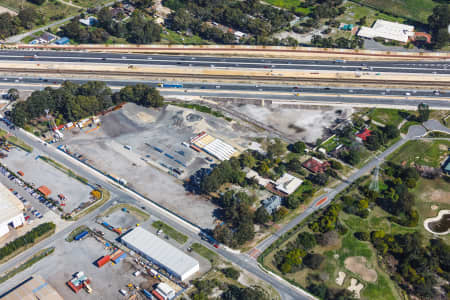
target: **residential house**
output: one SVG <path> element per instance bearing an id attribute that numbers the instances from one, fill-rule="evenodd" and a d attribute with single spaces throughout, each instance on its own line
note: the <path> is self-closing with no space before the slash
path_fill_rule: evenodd
<path id="1" fill-rule="evenodd" d="M 275 183 L 275 188 L 285 194 L 288 195 L 292 194 L 303 182 L 304 181 L 300 179 L 287 173 L 286 172 L 283 176 L 278 179 Z"/>
<path id="2" fill-rule="evenodd" d="M 262 204 L 266 210 L 269 214 L 272 214 L 278 210 L 282 203 L 282 199 L 280 196 L 274 195 L 269 198 L 263 200 L 262 203 Z"/>
<path id="3" fill-rule="evenodd" d="M 314 173 L 322 173 L 329 167 L 329 163 L 327 161 L 323 161 L 318 159 L 314 157 L 312 157 L 303 163 L 302 165 L 311 172 Z"/>
<path id="4" fill-rule="evenodd" d="M 92 26 L 96 24 L 97 22 L 98 21 L 96 17 L 95 17 L 89 16 L 91 17 L 88 17 L 84 19 L 81 19 L 78 21 L 84 25 L 88 26 Z"/>
<path id="5" fill-rule="evenodd" d="M 371 136 L 372 131 L 366 128 L 364 129 L 358 133 L 356 135 L 356 140 L 360 142 L 366 141 L 367 137 Z"/>

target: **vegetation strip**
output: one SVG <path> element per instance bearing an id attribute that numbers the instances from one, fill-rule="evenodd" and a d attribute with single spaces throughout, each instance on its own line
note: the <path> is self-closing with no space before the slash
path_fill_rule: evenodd
<path id="1" fill-rule="evenodd" d="M 168 235 L 168 236 L 176 241 L 181 244 L 185 244 L 188 239 L 189 238 L 185 235 L 177 231 L 173 228 L 170 226 L 166 224 L 161 221 L 156 221 L 152 223 L 153 228 L 162 229 L 164 233 Z"/>
<path id="2" fill-rule="evenodd" d="M 35 264 L 45 257 L 53 253 L 55 249 L 56 248 L 52 247 L 50 248 L 42 249 L 36 254 L 32 257 L 19 266 L 9 271 L 4 275 L 0 277 L 0 284 L 6 281 Z"/>
<path id="3" fill-rule="evenodd" d="M 90 230 L 89 229 L 87 226 L 83 225 L 81 226 L 80 226 L 75 229 L 69 234 L 65 240 L 68 242 L 72 242 L 77 235 L 86 230 Z"/>
<path id="4" fill-rule="evenodd" d="M 19 237 L 12 241 L 8 243 L 0 249 L 0 264 L 5 262 L 10 259 L 16 256 L 20 253 L 31 247 L 42 240 L 52 235 L 55 231 L 56 226 L 53 222 L 48 222 L 39 225 L 28 232 L 24 235 Z"/>
<path id="5" fill-rule="evenodd" d="M 61 164 L 47 157 L 43 156 L 39 156 L 40 159 L 58 169 L 68 175 L 68 176 L 73 178 L 79 181 L 84 184 L 88 184 L 88 180 L 78 175 L 68 168 Z"/>
<path id="6" fill-rule="evenodd" d="M 33 148 L 21 140 L 16 137 L 12 135 L 6 138 L 7 132 L 1 129 L 0 130 L 0 138 L 4 138 L 11 144 L 22 149 L 27 152 L 32 152 L 33 150 Z"/>

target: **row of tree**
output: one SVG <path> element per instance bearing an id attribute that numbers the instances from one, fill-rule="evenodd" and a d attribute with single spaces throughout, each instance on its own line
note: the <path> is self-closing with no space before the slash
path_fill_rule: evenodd
<path id="1" fill-rule="evenodd" d="M 195 300 L 208 300 L 214 289 L 217 288 L 225 292 L 215 299 L 228 300 L 235 300 L 239 299 L 252 300 L 269 300 L 270 298 L 266 291 L 264 291 L 261 287 L 257 286 L 243 287 L 243 288 L 215 279 L 211 279 L 202 280 L 198 279 L 193 281 L 196 291 L 190 295 L 190 299 Z"/>
<path id="2" fill-rule="evenodd" d="M 132 102 L 147 107 L 159 107 L 163 105 L 163 99 L 155 88 L 140 84 L 133 86 L 128 86 L 113 94 L 111 90 L 105 82 L 91 81 L 81 85 L 66 80 L 59 89 L 55 89 L 48 87 L 41 91 L 34 91 L 26 101 L 15 103 L 14 107 L 11 112 L 11 119 L 15 125 L 22 127 L 28 122 L 45 115 L 47 109 L 53 116 L 59 116 L 62 122 L 73 122 L 89 116 L 95 115 L 108 108 L 116 104 L 124 102 Z"/>
<path id="3" fill-rule="evenodd" d="M 345 39 L 347 38 L 342 37 L 335 39 L 331 37 L 322 37 L 319 35 L 313 35 L 312 39 L 311 40 L 311 45 L 315 47 L 324 48 L 335 48 L 352 49 L 363 48 L 364 43 L 363 39 L 357 36 L 354 37 L 350 39 Z"/>
<path id="4" fill-rule="evenodd" d="M 6 244 L 4 247 L 0 248 L 0 260 L 10 255 L 19 249 L 32 244 L 40 237 L 46 234 L 51 231 L 55 231 L 55 223 L 48 222 L 39 225 L 28 232 L 24 235 Z"/>
<path id="5" fill-rule="evenodd" d="M 8 13 L 4 13 L 0 14 L 0 39 L 4 39 L 10 36 L 16 35 L 23 29 L 31 29 L 34 24 L 42 24 L 43 22 L 42 16 L 39 16 L 34 9 L 30 7 L 27 7 L 20 10 L 16 16 L 12 16 Z"/>

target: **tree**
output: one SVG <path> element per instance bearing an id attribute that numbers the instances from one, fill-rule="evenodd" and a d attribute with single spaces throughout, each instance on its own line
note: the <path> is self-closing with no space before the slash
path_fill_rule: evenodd
<path id="1" fill-rule="evenodd" d="M 342 170 L 343 166 L 342 165 L 339 161 L 332 159 L 328 161 L 330 164 L 331 168 L 332 168 L 336 170 Z"/>
<path id="2" fill-rule="evenodd" d="M 315 247 L 317 243 L 316 240 L 315 235 L 308 232 L 303 232 L 299 233 L 295 242 L 297 246 L 302 248 L 305 250 L 309 250 Z"/>
<path id="3" fill-rule="evenodd" d="M 422 122 L 428 121 L 430 112 L 429 107 L 428 105 L 424 103 L 420 103 L 418 106 L 419 117 L 419 121 Z"/>
<path id="4" fill-rule="evenodd" d="M 396 126 L 389 124 L 390 125 L 386 125 L 383 129 L 383 132 L 389 140 L 390 139 L 397 138 L 400 134 L 400 132 Z"/>
<path id="5" fill-rule="evenodd" d="M 304 257 L 303 261 L 304 265 L 310 268 L 315 270 L 319 268 L 322 263 L 325 259 L 326 258 L 322 255 L 318 254 L 308 254 Z"/>
<path id="6" fill-rule="evenodd" d="M 305 143 L 301 141 L 297 141 L 289 146 L 289 150 L 292 152 L 297 153 L 304 153 L 306 147 Z"/>
<path id="7" fill-rule="evenodd" d="M 285 199 L 285 204 L 287 208 L 291 209 L 295 209 L 300 205 L 301 201 L 300 197 L 296 195 L 294 193 L 290 195 Z"/>
<path id="8" fill-rule="evenodd" d="M 370 238 L 370 234 L 367 232 L 355 232 L 354 235 L 356 238 L 362 241 L 368 241 Z"/>
<path id="9" fill-rule="evenodd" d="M 241 273 L 237 270 L 231 267 L 226 268 L 222 269 L 221 268 L 221 272 L 227 277 L 236 280 L 239 278 L 240 274 Z"/>
<path id="10" fill-rule="evenodd" d="M 382 143 L 382 141 L 379 133 L 377 132 L 379 131 L 373 131 L 370 136 L 368 136 L 364 142 L 366 148 L 372 151 L 376 151 L 377 150 L 381 147 Z"/>
<path id="11" fill-rule="evenodd" d="M 274 214 L 273 219 L 276 223 L 277 222 L 284 218 L 289 212 L 287 208 L 283 206 L 281 206 Z"/>
<path id="12" fill-rule="evenodd" d="M 41 5 L 47 0 L 26 0 L 33 3 L 37 5 Z"/>
<path id="13" fill-rule="evenodd" d="M 25 9 L 20 10 L 17 16 L 19 19 L 23 27 L 27 29 L 31 29 L 35 20 L 37 17 L 38 16 L 36 12 L 33 8 L 29 7 L 23 8 Z"/>
<path id="14" fill-rule="evenodd" d="M 285 153 L 286 149 L 286 146 L 282 143 L 280 139 L 275 139 L 274 142 L 270 143 L 267 148 L 267 152 L 270 157 L 276 157 L 280 156 Z"/>
<path id="15" fill-rule="evenodd" d="M 19 97 L 19 91 L 15 88 L 11 88 L 10 90 L 9 88 L 7 95 L 8 93 L 8 99 L 12 101 L 16 101 Z"/>
<path id="16" fill-rule="evenodd" d="M 431 30 L 432 36 L 432 40 L 433 48 L 438 49 L 444 47 L 448 44 L 449 36 L 448 29 L 449 22 L 450 8 L 448 4 L 444 4 L 438 5 L 433 8 L 433 13 L 429 16 L 428 20 L 429 26 Z"/>
<path id="17" fill-rule="evenodd" d="M 265 206 L 261 206 L 256 210 L 255 215 L 255 223 L 260 224 L 265 224 L 271 220 L 271 216 L 266 210 L 264 207 Z"/>
<path id="18" fill-rule="evenodd" d="M 323 173 L 320 173 L 316 174 L 310 174 L 308 177 L 308 181 L 309 179 L 312 183 L 324 186 L 325 185 L 327 184 L 329 178 L 327 174 Z"/>

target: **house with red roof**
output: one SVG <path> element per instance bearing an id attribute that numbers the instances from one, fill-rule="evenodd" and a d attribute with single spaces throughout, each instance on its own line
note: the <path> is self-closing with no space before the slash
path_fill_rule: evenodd
<path id="1" fill-rule="evenodd" d="M 366 128 L 365 129 L 358 133 L 356 135 L 357 138 L 356 139 L 361 142 L 365 141 L 367 138 L 367 137 L 371 136 L 372 131 Z"/>
<path id="2" fill-rule="evenodd" d="M 312 157 L 303 163 L 302 165 L 311 172 L 314 173 L 322 173 L 329 167 L 329 163 L 327 161 L 323 161 L 318 159 L 314 157 Z"/>

